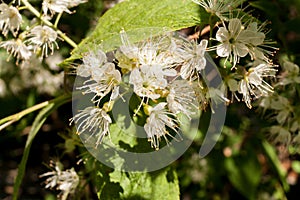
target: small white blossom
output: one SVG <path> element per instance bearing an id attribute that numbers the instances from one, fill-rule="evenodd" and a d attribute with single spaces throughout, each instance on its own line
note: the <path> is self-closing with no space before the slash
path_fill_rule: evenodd
<path id="1" fill-rule="evenodd" d="M 175 117 L 174 114 L 173 114 L 166 110 L 165 106 L 166 107 L 167 103 L 163 102 L 158 104 L 150 110 L 150 115 L 147 119 L 147 121 L 144 127 L 145 130 L 148 138 L 151 143 L 151 147 L 155 148 L 157 151 L 159 148 L 160 137 L 164 137 L 168 145 L 168 141 L 167 136 L 168 135 L 173 138 L 175 138 L 167 131 L 166 127 L 168 127 L 174 131 L 176 134 L 177 132 L 176 128 L 178 123 L 176 119 L 171 117 L 171 116 Z"/>
<path id="2" fill-rule="evenodd" d="M 87 107 L 83 110 L 80 110 L 78 114 L 77 114 L 72 118 L 70 119 L 70 123 L 74 122 L 76 125 L 78 134 L 84 133 L 88 132 L 89 134 L 88 138 L 86 140 L 90 139 L 91 137 L 96 136 L 97 138 L 95 149 L 101 143 L 105 135 L 109 135 L 110 134 L 109 127 L 112 121 L 109 115 L 103 109 L 96 107 Z"/>
<path id="3" fill-rule="evenodd" d="M 47 26 L 43 26 L 39 25 L 40 26 L 36 26 L 32 29 L 31 30 L 28 36 L 29 38 L 26 42 L 33 45 L 34 46 L 34 50 L 35 52 L 39 49 L 41 48 L 42 55 L 40 56 L 44 57 L 43 56 L 47 57 L 48 55 L 48 47 L 51 51 L 51 54 L 53 54 L 55 46 L 58 48 L 58 45 L 56 41 L 57 37 L 57 35 L 56 31 L 51 28 Z"/>
<path id="4" fill-rule="evenodd" d="M 45 188 L 60 190 L 62 192 L 58 195 L 59 199 L 66 200 L 69 194 L 73 194 L 75 191 L 79 183 L 79 177 L 74 169 L 74 168 L 69 169 L 65 170 L 62 170 L 59 165 L 61 163 L 57 162 L 56 161 L 55 166 L 53 171 L 42 174 L 40 177 L 48 177 L 45 182 L 46 185 Z"/>
<path id="5" fill-rule="evenodd" d="M 197 99 L 196 94 L 192 86 L 188 81 L 184 80 L 175 80 L 175 81 L 171 83 L 168 96 L 167 97 L 168 108 L 175 114 L 182 113 L 191 118 L 192 115 L 196 114 L 196 110 L 198 109 L 197 103 Z"/>
<path id="6" fill-rule="evenodd" d="M 65 12 L 71 14 L 72 12 L 68 9 L 77 6 L 82 3 L 84 3 L 88 1 L 89 0 L 43 0 L 42 7 L 42 9 L 45 15 L 47 15 L 49 9 L 51 15 L 53 15 L 56 13 L 60 13 Z"/>
<path id="7" fill-rule="evenodd" d="M 15 37 L 16 37 L 17 33 L 22 22 L 22 17 L 19 12 L 18 9 L 12 6 L 8 6 L 7 4 L 3 3 L 1 3 L 0 6 L 0 29 L 1 29 L 4 36 L 6 36 L 9 30 L 10 30 Z"/>
<path id="8" fill-rule="evenodd" d="M 207 12 L 217 16 L 222 20 L 226 20 L 226 14 L 236 7 L 242 3 L 242 0 L 234 0 L 230 1 L 224 0 L 191 0 L 195 3 L 203 7 Z"/>
<path id="9" fill-rule="evenodd" d="M 83 94 L 88 94 L 90 93 L 95 94 L 92 100 L 95 103 L 100 103 L 101 99 L 109 93 L 112 92 L 111 99 L 112 100 L 114 100 L 119 94 L 119 83 L 122 81 L 120 72 L 119 71 L 115 69 L 115 67 L 113 63 L 108 62 L 103 65 L 103 66 L 96 68 L 92 71 L 91 78 L 86 81 L 85 81 L 83 86 L 77 88 L 77 89 L 84 90 Z"/>
<path id="10" fill-rule="evenodd" d="M 201 40 L 200 45 L 199 43 L 198 45 L 196 41 L 188 41 L 184 39 L 182 39 L 182 47 L 177 50 L 179 53 L 180 58 L 181 57 L 182 61 L 181 65 L 180 74 L 183 79 L 186 79 L 192 76 L 194 73 L 204 69 L 206 65 L 206 60 L 204 56 L 208 42 L 207 40 Z"/>
<path id="11" fill-rule="evenodd" d="M 129 83 L 133 85 L 135 93 L 140 96 L 143 97 L 152 99 L 152 100 L 160 98 L 160 94 L 156 91 L 161 90 L 166 88 L 168 84 L 166 77 L 167 76 L 172 76 L 176 75 L 176 71 L 175 73 L 171 72 L 171 74 L 169 70 L 164 71 L 160 65 L 148 66 L 150 65 L 143 65 L 143 66 L 133 69 L 130 75 L 129 82 Z"/>
<path id="12" fill-rule="evenodd" d="M 107 58 L 105 53 L 101 50 L 100 49 L 97 51 L 90 51 L 86 54 L 84 55 L 82 59 L 83 63 L 76 68 L 77 75 L 81 76 L 82 77 L 88 77 L 92 75 L 92 72 L 96 70 L 95 68 L 99 68 L 100 67 L 107 62 Z"/>
<path id="13" fill-rule="evenodd" d="M 217 55 L 221 57 L 225 57 L 229 58 L 230 62 L 233 62 L 233 68 L 239 61 L 239 57 L 244 57 L 248 54 L 249 50 L 245 42 L 247 42 L 248 38 L 244 33 L 245 33 L 244 29 L 242 25 L 241 20 L 237 18 L 234 18 L 229 20 L 228 29 L 225 27 L 220 27 L 216 34 L 216 38 L 221 44 L 217 46 Z"/>
<path id="14" fill-rule="evenodd" d="M 245 37 L 248 37 L 249 45 L 248 43 L 249 53 L 250 55 L 252 60 L 263 60 L 268 63 L 272 63 L 272 62 L 267 56 L 271 55 L 272 57 L 273 55 L 274 50 L 278 50 L 278 49 L 268 45 L 272 43 L 273 42 L 266 42 L 265 39 L 265 34 L 262 29 L 265 25 L 265 23 L 264 23 L 259 26 L 257 22 L 251 22 L 247 27 Z"/>
<path id="15" fill-rule="evenodd" d="M 31 56 L 31 52 L 28 48 L 22 41 L 23 40 L 17 39 L 18 40 L 13 39 L 12 40 L 8 40 L 6 41 L 0 42 L 0 47 L 5 48 L 9 54 L 17 58 L 17 64 L 19 60 L 28 60 Z"/>
<path id="16" fill-rule="evenodd" d="M 256 22 L 252 22 L 245 28 L 240 19 L 236 18 L 229 19 L 228 29 L 224 23 L 224 27 L 220 27 L 216 34 L 216 40 L 222 43 L 210 49 L 217 49 L 217 55 L 221 57 L 226 57 L 226 59 L 233 63 L 233 69 L 239 61 L 241 57 L 244 57 L 249 54 L 252 60 L 260 59 L 270 63 L 270 61 L 265 54 L 272 55 L 272 52 L 264 49 L 264 47 L 273 48 L 265 45 L 265 34 L 261 31 L 262 27 L 258 27 Z"/>
<path id="17" fill-rule="evenodd" d="M 252 96 L 256 97 L 254 98 L 258 98 L 261 96 L 265 96 L 272 92 L 273 92 L 273 87 L 267 83 L 264 79 L 266 77 L 274 77 L 275 75 L 276 69 L 274 69 L 274 66 L 265 63 L 261 63 L 254 67 L 252 67 L 245 73 L 244 78 L 239 83 L 239 87 L 238 92 L 243 95 L 243 100 L 249 108 L 252 108 L 251 104 Z"/>

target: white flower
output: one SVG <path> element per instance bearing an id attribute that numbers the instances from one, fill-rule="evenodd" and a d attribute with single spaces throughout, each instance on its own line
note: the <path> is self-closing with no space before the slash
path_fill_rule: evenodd
<path id="1" fill-rule="evenodd" d="M 76 6 L 82 3 L 84 3 L 88 1 L 89 0 L 43 0 L 42 7 L 42 9 L 45 15 L 47 15 L 49 9 L 51 15 L 53 15 L 56 13 L 60 13 L 65 12 L 71 14 L 72 12 L 67 8 L 71 8 Z"/>
<path id="2" fill-rule="evenodd" d="M 163 102 L 158 104 L 150 110 L 150 115 L 147 119 L 147 121 L 144 127 L 145 130 L 148 138 L 151 143 L 151 147 L 155 148 L 157 151 L 159 148 L 159 144 L 161 136 L 162 138 L 163 136 L 166 141 L 168 145 L 168 140 L 166 136 L 168 135 L 173 138 L 175 138 L 167 131 L 166 127 L 168 127 L 174 131 L 176 134 L 177 132 L 176 128 L 178 123 L 176 119 L 171 117 L 171 116 L 175 117 L 173 113 L 168 112 L 165 107 L 166 107 L 167 103 Z"/>
<path id="3" fill-rule="evenodd" d="M 93 71 L 97 69 L 94 68 L 98 68 L 100 67 L 105 63 L 107 62 L 107 58 L 105 53 L 101 50 L 100 49 L 97 51 L 90 51 L 86 54 L 84 55 L 82 59 L 83 63 L 76 68 L 77 75 L 78 75 L 82 77 L 87 77 L 91 76 Z"/>
<path id="4" fill-rule="evenodd" d="M 18 9 L 12 6 L 8 6 L 7 4 L 3 3 L 1 3 L 0 6 L 0 29 L 1 29 L 4 36 L 6 36 L 9 30 L 13 33 L 12 34 L 16 37 L 18 31 L 21 23 L 22 23 L 22 17 L 19 12 Z"/>
<path id="5" fill-rule="evenodd" d="M 123 55 L 123 58 L 121 55 L 117 56 L 120 65 L 122 69 L 126 69 L 127 71 L 131 71 L 129 79 L 129 83 L 133 85 L 135 93 L 139 96 L 143 98 L 149 98 L 153 100 L 161 97 L 158 91 L 166 88 L 168 84 L 168 78 L 176 76 L 177 72 L 174 68 L 175 61 L 171 59 L 173 55 L 170 49 L 173 48 L 171 38 L 164 36 L 153 38 L 147 39 L 146 41 L 139 43 L 135 45 L 131 44 L 127 35 L 123 30 L 121 33 L 121 39 L 123 46 L 120 47 L 120 51 Z"/>
<path id="6" fill-rule="evenodd" d="M 229 19 L 228 30 L 224 24 L 224 27 L 220 27 L 216 34 L 216 40 L 222 43 L 210 49 L 217 49 L 217 55 L 221 57 L 226 57 L 226 60 L 229 59 L 229 61 L 233 63 L 233 69 L 239 61 L 241 57 L 245 57 L 249 53 L 252 60 L 263 60 L 270 63 L 270 61 L 266 55 L 272 55 L 272 51 L 265 50 L 264 48 L 266 47 L 275 49 L 274 48 L 266 45 L 265 38 L 265 34 L 261 30 L 263 25 L 258 27 L 256 22 L 252 22 L 248 24 L 247 29 L 242 23 L 240 19 L 236 18 Z"/>
<path id="7" fill-rule="evenodd" d="M 76 88 L 82 90 L 82 89 L 86 90 L 82 93 L 84 94 L 88 94 L 90 93 L 95 94 L 92 100 L 95 103 L 100 103 L 101 99 L 109 93 L 112 92 L 110 99 L 113 100 L 119 95 L 119 83 L 122 81 L 120 72 L 119 71 L 115 69 L 115 67 L 113 63 L 107 62 L 102 66 L 97 68 L 95 67 L 93 71 L 89 80 L 85 81 L 83 86 Z"/>
<path id="8" fill-rule="evenodd" d="M 250 55 L 252 60 L 256 60 L 258 59 L 263 60 L 268 63 L 272 63 L 272 61 L 266 56 L 273 55 L 274 50 L 278 50 L 278 49 L 268 45 L 268 44 L 272 44 L 272 42 L 266 42 L 265 39 L 265 33 L 261 31 L 265 25 L 265 23 L 261 24 L 263 25 L 258 26 L 257 22 L 251 22 L 247 27 L 245 37 L 249 38 L 247 39 L 249 43 L 248 46 Z M 269 49 L 271 50 L 267 50 L 267 48 Z"/>
<path id="9" fill-rule="evenodd" d="M 186 79 L 192 76 L 194 73 L 204 69 L 206 65 L 206 60 L 204 56 L 208 42 L 207 40 L 201 40 L 200 45 L 199 43 L 198 45 L 196 41 L 188 41 L 182 38 L 182 47 L 178 48 L 177 50 L 179 53 L 180 58 L 181 57 L 182 61 L 181 65 L 180 74 L 183 79 Z"/>
<path id="10" fill-rule="evenodd" d="M 47 57 L 48 55 L 48 47 L 51 51 L 51 53 L 52 55 L 55 47 L 55 45 L 58 49 L 58 45 L 56 41 L 57 37 L 57 35 L 56 31 L 51 28 L 47 26 L 43 26 L 40 25 L 36 26 L 32 29 L 31 30 L 28 36 L 29 38 L 26 42 L 30 43 L 30 44 L 34 45 L 34 50 L 36 53 L 37 49 L 41 48 L 42 54 L 41 56 L 43 57 L 43 56 Z"/>
<path id="11" fill-rule="evenodd" d="M 74 193 L 79 183 L 79 177 L 74 169 L 74 168 L 69 169 L 65 170 L 62 170 L 59 165 L 61 163 L 57 162 L 56 161 L 55 166 L 53 171 L 42 174 L 40 177 L 48 177 L 45 182 L 46 184 L 45 188 L 51 188 L 51 189 L 55 188 L 56 190 L 60 190 L 61 192 L 59 195 L 59 199 L 63 199 L 63 200 L 67 199 L 68 195 Z"/>
<path id="12" fill-rule="evenodd" d="M 1 42 L 0 43 L 0 47 L 2 47 L 6 49 L 9 54 L 17 58 L 17 62 L 20 60 L 28 60 L 31 56 L 31 52 L 25 44 L 19 39 L 16 40 L 12 39 L 14 40 L 9 40 Z"/>
<path id="13" fill-rule="evenodd" d="M 156 99 L 160 98 L 160 94 L 156 91 L 161 90 L 166 88 L 168 84 L 166 77 L 167 76 L 172 76 L 176 75 L 176 72 L 173 73 L 173 71 L 165 70 L 159 65 L 150 66 L 148 65 L 142 65 L 141 67 L 133 69 L 130 75 L 129 80 L 129 84 L 133 84 L 134 90 L 135 93 L 140 96 L 145 98 L 149 98 L 153 100 Z"/>
<path id="14" fill-rule="evenodd" d="M 125 70 L 130 71 L 136 67 L 143 65 L 147 65 L 151 66 L 156 65 L 160 65 L 164 70 L 173 68 L 177 61 L 174 55 L 176 47 L 175 48 L 173 43 L 171 37 L 165 35 L 147 39 L 146 41 L 136 44 L 132 44 L 129 40 L 128 36 L 125 31 L 121 31 L 120 35 L 121 39 L 123 45 L 120 48 L 120 52 L 117 52 L 116 56 L 119 62 L 120 67 Z"/>
<path id="15" fill-rule="evenodd" d="M 239 83 L 239 87 L 238 92 L 243 95 L 243 100 L 249 108 L 252 108 L 251 104 L 252 96 L 255 96 L 255 98 L 259 98 L 261 96 L 265 96 L 272 92 L 273 92 L 273 90 L 272 86 L 267 83 L 263 78 L 268 77 L 275 77 L 276 68 L 274 70 L 274 66 L 264 63 L 261 64 L 256 65 L 258 66 L 252 67 L 250 68 L 246 74 L 245 72 L 244 78 Z"/>
<path id="16" fill-rule="evenodd" d="M 228 29 L 225 27 L 220 27 L 216 34 L 216 38 L 221 44 L 217 46 L 217 55 L 221 57 L 225 57 L 229 58 L 230 62 L 233 62 L 233 68 L 239 61 L 239 57 L 244 57 L 248 54 L 249 50 L 245 43 L 248 39 L 248 37 L 244 34 L 245 32 L 240 19 L 236 18 L 234 18 L 229 20 Z"/>
<path id="17" fill-rule="evenodd" d="M 182 113 L 189 117 L 191 119 L 192 115 L 196 114 L 196 110 L 198 109 L 197 103 L 197 99 L 196 94 L 192 86 L 188 81 L 184 80 L 174 80 L 170 85 L 169 93 L 167 97 L 168 108 L 175 114 Z"/>
<path id="18" fill-rule="evenodd" d="M 224 0 L 191 0 L 195 3 L 198 4 L 204 8 L 207 12 L 217 16 L 222 20 L 226 20 L 227 19 L 226 16 L 223 15 L 227 14 L 230 11 L 235 8 L 242 3 L 242 0 L 234 0 L 230 1 Z"/>
<path id="19" fill-rule="evenodd" d="M 109 135 L 110 134 L 109 127 L 112 121 L 110 117 L 103 109 L 96 107 L 88 107 L 83 110 L 80 110 L 78 114 L 77 114 L 72 118 L 70 120 L 70 125 L 73 121 L 76 125 L 78 134 L 85 133 L 83 132 L 87 132 L 90 134 L 86 140 L 87 140 L 94 136 L 98 138 L 97 139 L 95 149 L 101 143 L 105 135 Z"/>

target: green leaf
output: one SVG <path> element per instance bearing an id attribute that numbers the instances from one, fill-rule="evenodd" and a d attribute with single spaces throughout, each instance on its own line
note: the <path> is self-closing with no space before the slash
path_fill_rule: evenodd
<path id="1" fill-rule="evenodd" d="M 208 14 L 204 11 L 202 12 L 200 17 L 200 6 L 189 0 L 163 0 L 159 1 L 155 0 L 128 0 L 118 4 L 108 11 L 99 19 L 98 24 L 90 36 L 83 40 L 73 52 L 71 57 L 64 61 L 60 66 L 64 66 L 76 59 L 81 58 L 82 54 L 92 49 L 98 48 L 100 43 L 102 46 L 104 51 L 110 51 L 120 46 L 121 43 L 119 34 L 122 29 L 126 31 L 128 35 L 133 35 L 134 37 L 132 42 L 137 42 L 155 35 L 161 34 L 167 31 L 172 31 L 194 26 L 200 24 L 200 19 L 208 19 Z"/>
<path id="2" fill-rule="evenodd" d="M 24 174 L 25 173 L 26 165 L 30 151 L 31 146 L 34 139 L 40 129 L 49 115 L 56 109 L 63 104 L 69 101 L 70 100 L 70 96 L 68 95 L 66 96 L 62 96 L 49 102 L 49 103 L 45 108 L 41 110 L 37 116 L 34 121 L 31 129 L 28 136 L 23 154 L 21 161 L 18 168 L 18 172 L 14 185 L 13 199 L 16 200 L 18 197 L 19 189 L 21 185 Z"/>
<path id="3" fill-rule="evenodd" d="M 99 173 L 102 179 L 106 180 L 105 184 L 97 185 L 99 189 L 98 194 L 99 199 L 143 199 L 148 200 L 155 199 L 174 200 L 179 199 L 179 188 L 177 175 L 176 171 L 168 167 L 158 171 L 149 173 L 150 172 L 122 172 L 116 169 L 111 173 L 109 175 L 109 179 L 102 176 L 105 174 Z"/>

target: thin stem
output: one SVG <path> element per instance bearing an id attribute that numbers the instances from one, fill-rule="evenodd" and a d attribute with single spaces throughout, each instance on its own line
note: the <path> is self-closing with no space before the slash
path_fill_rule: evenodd
<path id="1" fill-rule="evenodd" d="M 78 47 L 77 46 L 77 44 L 71 39 L 67 36 L 61 31 L 56 28 L 55 25 L 54 25 L 49 21 L 42 16 L 27 0 L 21 0 L 22 2 L 25 6 L 30 11 L 36 16 L 45 24 L 55 29 L 56 29 L 57 32 L 60 37 L 74 48 Z"/>
<path id="2" fill-rule="evenodd" d="M 54 26 L 56 28 L 57 28 L 59 21 L 62 15 L 62 12 L 58 14 L 55 21 Z"/>
<path id="3" fill-rule="evenodd" d="M 213 31 L 214 25 L 212 23 L 212 19 L 213 15 L 210 15 L 209 20 L 210 29 L 209 42 L 209 47 L 213 46 L 212 45 L 211 39 L 213 35 Z"/>
<path id="4" fill-rule="evenodd" d="M 49 101 L 46 101 L 39 104 L 35 105 L 20 112 L 9 116 L 4 118 L 0 120 L 0 131 L 2 130 L 13 123 L 16 122 L 26 115 L 33 112 L 43 108 L 52 103 L 63 102 L 61 101 L 71 100 L 71 95 L 69 94 L 65 95 L 63 95 Z"/>
<path id="5" fill-rule="evenodd" d="M 20 6 L 22 7 L 18 7 L 19 12 L 20 11 L 28 8 L 25 6 Z"/>

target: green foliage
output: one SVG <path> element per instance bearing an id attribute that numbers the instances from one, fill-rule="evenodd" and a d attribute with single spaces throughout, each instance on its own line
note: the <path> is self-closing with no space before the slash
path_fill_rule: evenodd
<path id="1" fill-rule="evenodd" d="M 109 173 L 105 172 L 103 165 L 102 168 L 98 168 L 97 176 L 95 177 L 98 182 L 96 186 L 98 190 L 98 195 L 99 199 L 106 199 L 108 200 L 117 199 L 148 200 L 155 199 L 174 200 L 179 199 L 179 187 L 178 182 L 177 175 L 175 170 L 169 167 L 155 172 L 125 172 L 119 171 L 117 167 L 114 171 Z M 121 163 L 115 162 L 116 166 Z"/>
<path id="2" fill-rule="evenodd" d="M 94 31 L 87 38 L 83 40 L 73 52 L 71 57 L 63 62 L 62 65 L 67 65 L 67 63 L 76 59 L 81 58 L 82 53 L 94 48 L 98 48 L 101 43 L 103 50 L 108 51 L 112 50 L 120 46 L 121 42 L 119 38 L 120 31 L 124 29 L 129 35 L 134 35 L 132 42 L 140 41 L 154 35 L 158 35 L 168 31 L 177 30 L 198 25 L 201 23 L 200 19 L 204 21 L 208 16 L 206 12 L 202 12 L 200 17 L 200 7 L 191 1 L 179 0 L 165 0 L 161 1 L 153 0 L 128 0 L 116 5 L 116 6 L 109 10 L 99 19 L 98 24 Z"/>

